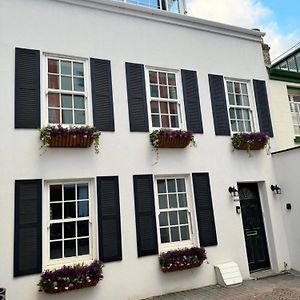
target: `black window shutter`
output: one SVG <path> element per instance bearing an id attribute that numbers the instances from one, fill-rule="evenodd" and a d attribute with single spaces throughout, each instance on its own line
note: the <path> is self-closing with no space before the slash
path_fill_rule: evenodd
<path id="1" fill-rule="evenodd" d="M 118 176 L 112 176 L 110 177 L 97 177 L 97 188 L 98 210 L 98 221 L 99 243 L 99 255 L 100 259 L 104 262 L 108 262 L 122 260 L 122 251 L 121 234 L 120 215 L 119 192 Z"/>
<path id="2" fill-rule="evenodd" d="M 126 62 L 126 71 L 127 87 L 128 105 L 129 111 L 130 131 L 135 132 L 148 132 L 149 130 L 148 120 L 147 105 L 145 85 L 145 80 L 144 65 L 139 64 L 135 64 Z"/>
<path id="3" fill-rule="evenodd" d="M 194 133 L 203 133 L 203 129 L 201 111 L 198 86 L 197 73 L 196 71 L 185 70 L 181 70 L 182 81 L 185 110 L 187 125 L 187 129 L 192 131 Z"/>
<path id="4" fill-rule="evenodd" d="M 259 80 L 253 80 L 253 82 L 255 97 L 257 110 L 260 129 L 260 131 L 264 132 L 268 132 L 270 137 L 273 137 L 273 131 L 270 113 L 268 99 L 265 81 Z"/>
<path id="5" fill-rule="evenodd" d="M 15 128 L 26 128 L 33 129 L 40 128 L 40 51 L 38 50 L 25 49 L 21 48 L 16 48 L 15 51 Z"/>
<path id="6" fill-rule="evenodd" d="M 156 223 L 154 198 L 153 181 L 153 175 L 133 175 L 134 187 L 135 209 L 136 221 L 137 243 L 138 257 L 150 255 L 158 254 L 157 232 Z"/>
<path id="7" fill-rule="evenodd" d="M 98 130 L 105 131 L 114 131 L 114 120 L 113 97 L 112 89 L 111 68 L 111 62 L 108 60 L 104 60 L 92 58 L 90 59 L 91 79 L 92 92 L 93 112 L 94 125 Z"/>
<path id="8" fill-rule="evenodd" d="M 219 75 L 215 75 L 209 74 L 209 80 L 211 100 L 213 113 L 214 125 L 215 131 L 215 135 L 230 136 L 230 131 L 226 100 L 224 84 L 223 76 Z"/>
<path id="9" fill-rule="evenodd" d="M 209 173 L 192 173 L 196 210 L 200 243 L 201 246 L 210 246 L 217 245 L 217 238 L 215 226 L 214 215 L 211 194 L 209 178 Z"/>
<path id="10" fill-rule="evenodd" d="M 42 179 L 37 179 L 35 180 L 15 180 L 15 216 L 14 239 L 14 277 L 32 274 L 41 273 L 42 271 Z"/>

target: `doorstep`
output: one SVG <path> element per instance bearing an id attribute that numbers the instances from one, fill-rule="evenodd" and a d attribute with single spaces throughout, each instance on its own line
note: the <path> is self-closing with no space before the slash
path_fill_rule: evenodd
<path id="1" fill-rule="evenodd" d="M 286 273 L 288 271 L 278 272 L 280 273 L 272 271 L 274 270 L 269 269 L 265 270 L 261 270 L 254 272 L 250 273 L 250 279 L 254 280 L 258 280 L 262 279 L 276 276 L 281 275 Z"/>

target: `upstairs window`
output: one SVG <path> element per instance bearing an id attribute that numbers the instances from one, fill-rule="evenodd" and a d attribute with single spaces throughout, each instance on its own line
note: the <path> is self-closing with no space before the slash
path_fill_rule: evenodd
<path id="1" fill-rule="evenodd" d="M 300 136 L 300 90 L 293 89 L 289 89 L 288 92 L 289 102 L 292 119 L 294 130 L 296 136 Z"/>
<path id="2" fill-rule="evenodd" d="M 161 128 L 182 129 L 181 107 L 181 103 L 179 95 L 179 76 L 178 72 L 150 69 L 147 70 L 148 76 L 148 95 L 150 111 L 150 118 L 151 122 L 150 126 L 154 129 Z"/>
<path id="3" fill-rule="evenodd" d="M 59 124 L 66 125 L 83 125 L 87 124 L 87 105 L 86 101 L 87 99 L 86 76 L 86 63 L 85 61 L 53 57 L 47 57 L 47 88 L 46 92 L 47 100 L 47 118 L 48 124 L 55 125 Z"/>
<path id="4" fill-rule="evenodd" d="M 229 115 L 231 130 L 233 133 L 238 132 L 250 132 L 254 131 L 252 117 L 252 112 L 250 104 L 249 93 L 249 88 L 247 83 L 239 81 L 226 80 L 227 98 Z"/>

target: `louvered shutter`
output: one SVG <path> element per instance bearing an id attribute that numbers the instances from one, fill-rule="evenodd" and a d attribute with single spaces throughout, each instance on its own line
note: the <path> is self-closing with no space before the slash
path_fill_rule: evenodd
<path id="1" fill-rule="evenodd" d="M 148 120 L 147 105 L 145 85 L 145 80 L 144 65 L 138 64 L 128 63 L 127 61 L 126 66 L 127 92 L 128 100 L 129 115 L 130 127 L 130 131 L 137 132 L 148 132 L 149 130 Z"/>
<path id="2" fill-rule="evenodd" d="M 14 277 L 38 273 L 42 272 L 42 179 L 38 179 L 34 180 L 15 180 L 15 215 L 14 238 Z"/>
<path id="3" fill-rule="evenodd" d="M 98 130 L 105 131 L 115 131 L 114 122 L 113 96 L 112 90 L 111 69 L 111 62 L 108 60 L 104 60 L 92 58 L 90 59 L 91 79 L 92 92 L 93 112 L 94 125 Z"/>
<path id="4" fill-rule="evenodd" d="M 217 245 L 217 238 L 215 226 L 214 215 L 211 194 L 209 178 L 209 173 L 192 173 L 196 210 L 200 243 L 201 246 L 210 246 Z"/>
<path id="5" fill-rule="evenodd" d="M 40 51 L 20 48 L 16 48 L 15 51 L 15 128 L 26 128 L 33 129 L 40 128 Z"/>
<path id="6" fill-rule="evenodd" d="M 216 135 L 226 136 L 230 136 L 230 131 L 226 100 L 223 76 L 219 75 L 215 75 L 209 74 L 209 80 L 211 100 L 213 113 L 214 125 Z"/>
<path id="7" fill-rule="evenodd" d="M 135 210 L 136 220 L 137 244 L 138 253 L 138 257 L 157 254 L 158 252 L 157 236 L 157 232 L 155 214 L 153 183 L 153 175 L 133 175 L 134 187 Z"/>
<path id="8" fill-rule="evenodd" d="M 185 108 L 186 119 L 187 125 L 187 129 L 192 131 L 194 133 L 203 133 L 202 119 L 201 112 L 199 96 L 198 84 L 197 73 L 196 71 L 185 70 L 181 70 L 183 93 Z"/>
<path id="9" fill-rule="evenodd" d="M 273 137 L 273 131 L 270 113 L 269 106 L 268 98 L 267 94 L 266 85 L 265 81 L 259 80 L 253 80 L 253 82 L 255 97 L 257 110 L 260 129 L 260 131 L 264 132 L 268 132 L 270 137 Z"/>
<path id="10" fill-rule="evenodd" d="M 119 187 L 118 180 L 118 176 L 113 176 L 109 177 L 97 177 L 98 222 L 99 244 L 99 255 L 100 259 L 104 262 L 108 262 L 122 260 L 121 228 L 120 221 Z"/>

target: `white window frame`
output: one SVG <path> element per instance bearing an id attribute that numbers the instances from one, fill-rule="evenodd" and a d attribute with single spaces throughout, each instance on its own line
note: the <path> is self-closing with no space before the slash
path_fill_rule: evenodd
<path id="1" fill-rule="evenodd" d="M 298 126 L 300 132 L 300 130 L 300 102 L 295 101 L 291 101 L 291 98 L 298 97 L 300 97 L 300 89 L 297 87 L 288 87 L 288 97 L 291 120 L 293 125 L 294 136 L 299 137 L 300 135 L 300 133 L 298 135 L 295 131 L 295 127 Z M 296 113 L 291 111 L 291 105 L 295 105 L 295 104 L 297 105 L 298 113 L 298 117 L 299 121 L 298 124 L 295 124 L 293 118 L 293 113 Z M 299 90 L 298 94 L 296 96 L 295 91 L 295 90 Z"/>
<path id="2" fill-rule="evenodd" d="M 156 225 L 157 233 L 157 237 L 159 252 L 165 252 L 171 250 L 175 250 L 179 248 L 192 247 L 198 245 L 198 231 L 195 204 L 193 200 L 194 198 L 192 186 L 191 181 L 191 174 L 179 174 L 177 175 L 158 175 L 154 176 L 154 184 L 153 182 L 154 189 L 155 205 Z M 161 243 L 159 216 L 160 212 L 158 195 L 157 180 L 164 179 L 176 179 L 178 178 L 182 178 L 185 180 L 187 200 L 188 220 L 189 224 L 190 240 L 182 241 L 175 242 Z"/>
<path id="3" fill-rule="evenodd" d="M 176 81 L 177 95 L 177 99 L 161 98 L 157 98 L 157 101 L 168 102 L 173 102 L 178 103 L 178 119 L 179 127 L 177 128 L 172 128 L 168 127 L 167 129 L 176 130 L 186 130 L 186 125 L 185 110 L 183 98 L 182 80 L 180 71 L 176 69 L 165 68 L 161 68 L 149 66 L 145 66 L 145 75 L 146 93 L 147 101 L 148 119 L 149 129 L 150 131 L 157 130 L 162 128 L 164 127 L 153 127 L 152 125 L 151 108 L 150 104 L 151 100 L 150 87 L 149 73 L 150 71 L 159 72 L 167 72 L 174 73 L 175 75 Z"/>
<path id="4" fill-rule="evenodd" d="M 251 80 L 243 79 L 238 79 L 230 77 L 224 77 L 224 84 L 226 101 L 227 109 L 228 120 L 230 129 L 232 135 L 236 133 L 241 133 L 238 131 L 233 131 L 231 126 L 230 117 L 230 108 L 235 108 L 248 109 L 250 114 L 251 133 L 259 130 L 258 116 L 257 115 L 256 108 L 254 91 L 252 87 L 252 82 Z M 231 105 L 229 101 L 228 91 L 227 86 L 227 81 L 242 83 L 246 84 L 247 86 L 248 96 L 249 102 L 249 106 L 250 107 L 246 106 Z"/>
<path id="5" fill-rule="evenodd" d="M 97 207 L 96 195 L 95 186 L 95 179 L 62 179 L 60 180 L 50 180 L 44 181 L 44 186 L 43 197 L 46 201 L 43 202 L 43 226 L 42 230 L 43 244 L 43 269 L 53 269 L 65 265 L 72 265 L 78 263 L 83 263 L 87 264 L 92 262 L 95 259 L 97 259 L 98 247 L 97 214 L 96 215 Z M 82 183 L 88 183 L 89 189 L 89 231 L 90 240 L 89 238 L 90 253 L 89 255 L 73 256 L 73 257 L 54 259 L 50 259 L 50 185 L 61 184 L 79 184 Z M 76 221 L 76 218 L 72 219 Z"/>
<path id="6" fill-rule="evenodd" d="M 45 100 L 41 102 L 41 117 L 43 126 L 52 125 L 60 125 L 55 123 L 49 123 L 48 106 L 48 94 L 52 92 L 55 93 L 61 94 L 80 95 L 84 95 L 85 103 L 85 118 L 86 116 L 85 124 L 59 124 L 64 127 L 75 126 L 84 126 L 86 125 L 93 126 L 92 105 L 90 68 L 89 59 L 81 57 L 65 55 L 61 54 L 56 54 L 44 52 L 42 59 L 42 76 L 41 89 L 42 93 L 41 98 Z M 84 85 L 85 87 L 84 92 L 76 91 L 72 91 L 57 89 L 48 89 L 48 59 L 54 59 L 65 60 L 75 62 L 83 63 L 84 79 Z"/>

